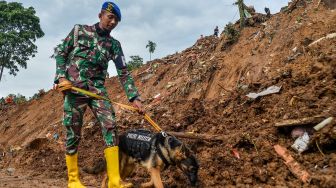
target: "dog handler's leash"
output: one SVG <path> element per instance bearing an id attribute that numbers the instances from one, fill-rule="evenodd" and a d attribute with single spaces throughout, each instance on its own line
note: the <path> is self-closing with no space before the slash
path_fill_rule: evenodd
<path id="1" fill-rule="evenodd" d="M 139 112 L 139 110 L 138 109 L 131 106 L 130 106 L 123 104 L 112 101 L 111 100 L 107 98 L 96 94 L 89 91 L 72 86 L 71 89 L 75 91 L 77 91 L 83 94 L 97 99 L 109 101 L 112 103 L 117 105 L 125 109 L 131 110 L 132 111 Z M 151 119 L 149 115 L 145 113 L 144 116 L 144 117 L 157 131 L 161 132 L 163 136 L 164 136 L 168 135 Z"/>

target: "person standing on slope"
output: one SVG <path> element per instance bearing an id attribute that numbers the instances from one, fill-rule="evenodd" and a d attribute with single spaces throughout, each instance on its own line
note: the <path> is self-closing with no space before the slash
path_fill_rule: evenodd
<path id="1" fill-rule="evenodd" d="M 76 25 L 60 45 L 57 46 L 55 51 L 56 67 L 56 74 L 54 82 L 57 86 L 57 90 L 64 93 L 64 111 L 63 124 L 66 129 L 66 163 L 68 171 L 68 188 L 80 188 L 84 187 L 80 181 L 77 162 L 78 156 L 78 147 L 81 137 L 81 129 L 83 121 L 83 115 L 88 105 L 89 106 L 101 125 L 104 140 L 107 147 L 104 151 L 107 164 L 107 169 L 109 181 L 108 188 L 131 187 L 132 183 L 126 183 L 121 181 L 119 173 L 118 147 L 117 144 L 117 129 L 113 107 L 109 101 L 90 98 L 82 95 L 71 90 L 72 86 L 78 87 L 108 98 L 107 90 L 104 85 L 109 61 L 113 60 L 116 67 L 119 79 L 126 93 L 128 99 L 141 112 L 143 112 L 140 96 L 132 78 L 127 69 L 124 55 L 119 41 L 111 37 L 110 33 L 118 24 L 121 20 L 121 13 L 119 8 L 114 2 L 104 2 L 98 16 L 100 21 L 92 26 L 84 25 Z"/>
<path id="2" fill-rule="evenodd" d="M 217 25 L 214 30 L 214 36 L 218 37 L 219 29 Z"/>

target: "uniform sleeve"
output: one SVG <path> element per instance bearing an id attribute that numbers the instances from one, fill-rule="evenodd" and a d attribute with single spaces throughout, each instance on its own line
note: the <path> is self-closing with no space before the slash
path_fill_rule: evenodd
<path id="1" fill-rule="evenodd" d="M 125 59 L 121 46 L 119 42 L 117 42 L 114 47 L 112 44 L 112 47 L 115 54 L 113 60 L 115 64 L 117 72 L 120 82 L 123 87 L 129 101 L 132 102 L 136 99 L 140 97 L 138 90 L 135 86 L 134 81 L 132 77 L 127 68 L 126 62 Z"/>
<path id="2" fill-rule="evenodd" d="M 59 79 L 62 77 L 66 77 L 65 73 L 66 71 L 66 63 L 69 53 L 73 50 L 74 44 L 74 29 L 72 29 L 72 30 L 68 35 L 62 42 L 62 43 L 58 45 L 55 49 L 55 53 L 54 56 L 56 60 L 56 73 L 54 81 L 55 84 L 59 83 Z"/>

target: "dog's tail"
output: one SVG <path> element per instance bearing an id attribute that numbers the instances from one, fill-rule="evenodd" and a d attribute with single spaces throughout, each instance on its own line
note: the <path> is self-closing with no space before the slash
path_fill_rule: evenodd
<path id="1" fill-rule="evenodd" d="M 106 170 L 106 163 L 105 159 L 101 159 L 101 158 L 97 161 L 96 161 L 93 167 L 85 167 L 84 166 L 83 171 L 90 174 L 98 174 Z"/>

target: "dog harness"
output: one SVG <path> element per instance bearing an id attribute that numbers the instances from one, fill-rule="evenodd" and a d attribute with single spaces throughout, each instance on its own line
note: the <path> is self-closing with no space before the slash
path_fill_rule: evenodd
<path id="1" fill-rule="evenodd" d="M 173 162 L 168 155 L 168 159 L 165 157 L 161 150 L 158 141 L 157 143 L 157 138 L 158 134 L 154 134 L 151 132 L 147 130 L 140 129 L 138 130 L 134 130 L 130 131 L 125 135 L 121 137 L 120 138 L 120 149 L 128 155 L 135 158 L 140 161 L 144 161 L 144 160 L 148 159 L 151 153 L 157 153 L 160 158 L 161 158 L 165 165 L 164 169 L 166 169 L 169 165 L 173 164 Z"/>
<path id="2" fill-rule="evenodd" d="M 163 170 L 166 170 L 171 164 L 175 165 L 175 163 L 174 163 L 172 159 L 171 161 L 169 150 L 167 150 L 168 158 L 168 159 L 163 155 L 162 150 L 161 150 L 159 145 L 158 142 L 154 142 L 153 143 L 152 152 L 156 152 L 164 163 L 165 165 Z M 156 143 L 156 145 L 154 144 Z"/>
<path id="3" fill-rule="evenodd" d="M 141 130 L 134 130 L 129 132 L 123 137 L 121 137 L 120 144 L 120 149 L 122 149 L 126 154 L 135 158 L 138 160 L 144 160 L 148 158 L 150 154 L 151 150 L 152 140 L 153 140 L 155 135 L 150 132 L 151 131 Z"/>

